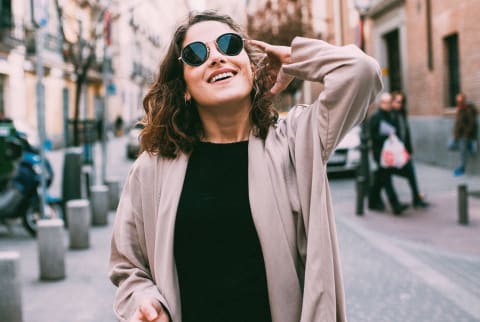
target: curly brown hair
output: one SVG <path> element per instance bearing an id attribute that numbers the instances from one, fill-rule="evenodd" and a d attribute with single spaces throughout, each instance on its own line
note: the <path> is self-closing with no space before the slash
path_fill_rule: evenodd
<path id="1" fill-rule="evenodd" d="M 174 159 L 181 153 L 189 154 L 193 149 L 194 144 L 203 137 L 203 127 L 197 109 L 192 107 L 193 101 L 186 103 L 184 97 L 186 86 L 183 76 L 183 67 L 182 62 L 178 60 L 186 33 L 191 26 L 197 23 L 205 21 L 218 21 L 228 25 L 231 29 L 240 34 L 244 38 L 248 38 L 237 23 L 229 16 L 219 14 L 213 10 L 196 13 L 190 13 L 187 22 L 178 27 L 166 54 L 160 66 L 157 77 L 143 100 L 143 105 L 146 115 L 143 121 L 145 127 L 142 132 L 141 139 L 141 150 L 164 157 Z M 252 90 L 250 94 L 252 105 L 250 112 L 250 120 L 253 126 L 253 134 L 265 140 L 270 126 L 274 125 L 278 118 L 278 112 L 272 108 L 272 98 L 268 93 L 272 83 L 264 67 L 265 63 L 265 55 L 245 41 L 245 49 L 248 55 L 255 74 Z"/>

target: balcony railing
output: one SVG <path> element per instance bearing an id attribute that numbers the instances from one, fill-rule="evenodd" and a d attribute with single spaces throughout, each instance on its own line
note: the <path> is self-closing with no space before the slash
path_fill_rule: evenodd
<path id="1" fill-rule="evenodd" d="M 48 51 L 57 53 L 61 53 L 62 45 L 60 37 L 52 34 L 46 34 L 44 40 L 43 49 Z M 35 55 L 36 51 L 35 30 L 30 28 L 25 28 L 25 44 L 28 55 Z"/>
<path id="2" fill-rule="evenodd" d="M 11 14 L 7 13 L 0 14 L 0 46 L 9 49 L 11 49 L 21 44 L 22 42 L 14 32 L 14 25 L 13 20 Z"/>

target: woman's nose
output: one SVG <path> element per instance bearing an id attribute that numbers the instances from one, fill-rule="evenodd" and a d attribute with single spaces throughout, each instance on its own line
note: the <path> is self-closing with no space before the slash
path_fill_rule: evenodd
<path id="1" fill-rule="evenodd" d="M 208 59 L 208 64 L 210 65 L 214 65 L 220 62 L 224 62 L 225 60 L 225 56 L 219 51 L 215 45 L 214 45 L 210 47 L 210 51 Z"/>

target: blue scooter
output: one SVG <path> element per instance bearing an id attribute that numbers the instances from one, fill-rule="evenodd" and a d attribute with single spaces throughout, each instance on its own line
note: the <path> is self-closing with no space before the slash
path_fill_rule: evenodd
<path id="1" fill-rule="evenodd" d="M 0 221 L 6 223 L 8 219 L 21 218 L 23 224 L 26 229 L 32 236 L 36 236 L 37 228 L 37 221 L 41 219 L 64 218 L 62 204 L 62 200 L 47 193 L 45 200 L 44 214 L 42 215 L 40 209 L 41 202 L 40 198 L 41 174 L 41 159 L 37 149 L 30 145 L 24 134 L 17 132 L 16 139 L 16 143 L 20 145 L 22 153 L 20 158 L 17 163 L 13 175 L 7 180 L 0 181 Z M 46 178 L 46 184 L 48 188 L 53 180 L 53 170 L 49 161 L 45 158 Z"/>

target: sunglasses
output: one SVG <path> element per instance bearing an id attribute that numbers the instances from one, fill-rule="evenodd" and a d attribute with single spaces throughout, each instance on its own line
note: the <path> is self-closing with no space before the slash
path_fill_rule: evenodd
<path id="1" fill-rule="evenodd" d="M 178 59 L 191 66 L 200 66 L 208 59 L 209 55 L 209 47 L 203 42 L 197 41 L 191 43 L 184 47 L 181 51 L 181 55 Z M 231 56 L 235 56 L 239 54 L 244 47 L 244 39 L 240 35 L 233 33 L 226 33 L 219 36 L 215 41 L 216 46 L 219 52 L 225 55 Z"/>

